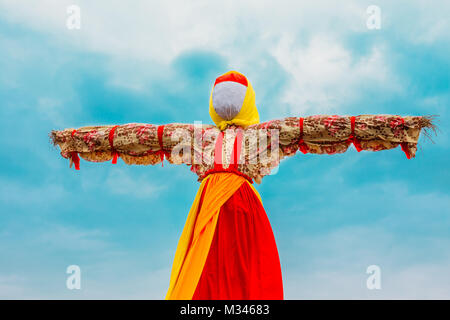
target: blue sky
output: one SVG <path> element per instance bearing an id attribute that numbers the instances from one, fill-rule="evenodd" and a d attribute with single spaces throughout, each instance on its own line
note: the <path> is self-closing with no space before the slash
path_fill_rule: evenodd
<path id="1" fill-rule="evenodd" d="M 346 1 L 344 5 L 329 1 L 228 2 L 200 1 L 165 4 L 161 2 L 135 1 L 132 6 L 119 1 L 41 1 L 37 2 L 0 0 L 0 209 L 0 298 L 51 298 L 74 299 L 88 298 L 163 299 L 167 291 L 173 256 L 183 225 L 199 184 L 186 166 L 143 167 L 106 163 L 98 164 L 82 161 L 80 171 L 74 171 L 49 142 L 50 130 L 98 124 L 194 122 L 210 123 L 207 104 L 214 78 L 231 69 L 244 73 L 252 83 L 262 121 L 289 116 L 321 114 L 362 114 L 439 115 L 440 133 L 430 143 L 422 135 L 416 158 L 408 161 L 399 149 L 375 153 L 350 151 L 339 156 L 300 155 L 284 160 L 276 174 L 264 178 L 259 189 L 278 244 L 286 299 L 332 298 L 371 299 L 450 298 L 450 187 L 448 123 L 450 68 L 449 3 L 441 1 L 430 6 L 428 1 Z M 79 264 L 82 274 L 81 290 L 66 289 L 66 267 Z M 81 8 L 81 30 L 66 29 L 66 7 L 74 3 Z M 373 3 L 381 8 L 381 30 L 368 30 L 366 8 Z M 366 289 L 367 266 L 380 266 L 382 290 Z"/>

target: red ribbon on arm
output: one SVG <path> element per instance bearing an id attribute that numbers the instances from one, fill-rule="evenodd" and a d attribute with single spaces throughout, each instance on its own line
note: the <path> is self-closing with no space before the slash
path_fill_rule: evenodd
<path id="1" fill-rule="evenodd" d="M 109 133 L 109 143 L 111 147 L 113 155 L 112 164 L 116 164 L 117 163 L 118 155 L 119 155 L 117 151 L 115 150 L 113 142 L 114 138 L 115 131 L 118 126 L 119 125 L 117 125 L 112 128 L 111 129 Z"/>
<path id="2" fill-rule="evenodd" d="M 76 170 L 80 170 L 80 159 L 77 152 L 71 152 L 71 157 L 73 162 L 75 166 L 75 168 Z"/>
<path id="3" fill-rule="evenodd" d="M 407 158 L 407 159 L 411 159 L 411 156 L 409 151 L 408 144 L 407 142 L 401 142 L 401 148 L 405 154 Z"/>
<path id="4" fill-rule="evenodd" d="M 304 118 L 302 117 L 300 117 L 299 121 L 300 133 L 299 137 L 300 137 L 298 144 L 299 146 L 299 150 L 304 154 L 306 154 L 309 150 L 309 148 L 304 141 L 303 136 L 303 126 Z"/>
<path id="5" fill-rule="evenodd" d="M 408 142 L 402 142 L 400 143 L 402 151 L 404 152 L 407 158 L 407 159 L 411 159 L 411 157 L 408 146 Z M 403 117 L 400 117 L 402 124 L 400 125 L 404 126 L 404 121 Z"/>
<path id="6" fill-rule="evenodd" d="M 358 152 L 360 152 L 362 149 L 359 139 L 357 139 L 354 132 L 355 128 L 355 116 L 352 116 L 351 119 L 351 133 L 348 139 L 347 140 L 348 144 L 353 143 L 353 144 Z"/>
<path id="7" fill-rule="evenodd" d="M 160 125 L 157 130 L 158 136 L 158 140 L 160 148 L 161 149 L 157 152 L 160 156 L 161 162 L 163 167 L 164 156 L 167 158 L 169 158 L 169 153 L 165 151 L 164 152 L 163 141 L 164 125 Z"/>
<path id="8" fill-rule="evenodd" d="M 73 151 L 72 153 L 71 151 L 71 158 L 74 164 L 75 168 L 75 170 L 80 170 L 80 159 L 78 155 L 78 152 Z M 74 129 L 71 134 L 71 137 L 74 138 L 74 134 L 75 134 L 77 130 L 75 129 Z"/>

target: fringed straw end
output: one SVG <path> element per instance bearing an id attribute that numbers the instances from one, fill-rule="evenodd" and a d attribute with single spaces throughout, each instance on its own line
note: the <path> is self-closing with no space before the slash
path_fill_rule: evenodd
<path id="1" fill-rule="evenodd" d="M 431 137 L 430 129 L 431 130 L 432 130 L 435 136 L 439 130 L 438 126 L 435 123 L 437 120 L 438 115 L 429 115 L 427 116 L 421 116 L 419 122 L 420 128 L 423 129 L 424 136 L 428 139 L 433 143 L 435 143 Z"/>

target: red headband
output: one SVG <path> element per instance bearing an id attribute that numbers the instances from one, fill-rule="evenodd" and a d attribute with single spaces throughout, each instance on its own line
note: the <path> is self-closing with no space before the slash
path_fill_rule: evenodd
<path id="1" fill-rule="evenodd" d="M 219 77 L 215 80 L 214 86 L 220 82 L 231 81 L 239 83 L 247 87 L 248 86 L 248 82 L 245 76 L 242 75 L 234 72 L 233 72 L 226 74 Z"/>

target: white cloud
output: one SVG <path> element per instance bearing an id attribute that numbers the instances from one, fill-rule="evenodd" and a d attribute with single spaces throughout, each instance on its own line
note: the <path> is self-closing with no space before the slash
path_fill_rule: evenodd
<path id="1" fill-rule="evenodd" d="M 317 32 L 325 32 L 332 34 L 365 31 L 365 7 L 354 3 L 338 4 L 332 1 L 323 1 L 319 4 L 303 1 L 232 1 L 216 3 L 204 0 L 192 2 L 180 1 L 163 2 L 159 1 L 133 1 L 133 7 L 122 1 L 78 1 L 81 11 L 82 26 L 81 30 L 70 31 L 65 28 L 66 8 L 72 1 L 44 0 L 33 6 L 26 1 L 1 0 L 0 4 L 5 18 L 16 23 L 21 23 L 56 37 L 66 45 L 103 53 L 113 56 L 167 63 L 182 52 L 192 49 L 209 50 L 217 52 L 229 59 L 231 65 L 244 68 L 255 58 L 267 52 L 287 30 L 301 36 Z M 332 26 L 337 23 L 342 23 L 342 31 Z"/>
<path id="2" fill-rule="evenodd" d="M 76 1 L 81 8 L 82 30 L 69 31 L 66 27 L 66 8 L 74 2 L 67 0 L 41 0 L 38 5 L 31 5 L 29 1 L 0 0 L 0 4 L 4 18 L 13 22 L 26 25 L 54 36 L 62 41 L 67 45 L 131 59 L 144 59 L 161 63 L 168 63 L 181 52 L 192 49 L 204 49 L 218 52 L 230 59 L 231 64 L 243 67 L 252 61 L 244 57 L 252 53 L 268 51 L 288 32 L 297 35 L 301 41 L 312 35 L 325 33 L 331 40 L 341 40 L 344 35 L 366 32 L 367 5 L 356 1 L 341 3 L 329 0 L 315 2 L 305 1 L 241 1 L 237 0 L 217 3 L 205 0 L 190 2 L 180 0 L 167 2 L 157 1 L 134 1 L 132 6 L 122 1 Z M 379 4 L 383 16 L 388 22 L 386 28 L 406 28 L 414 30 L 414 39 L 425 38 L 429 41 L 439 40 L 446 35 L 446 27 L 445 13 L 450 7 L 443 4 L 440 9 L 441 15 L 436 18 L 436 10 L 423 10 L 430 5 L 425 1 L 412 1 L 407 6 L 394 4 L 382 0 Z M 399 16 L 405 9 L 409 15 L 417 17 L 414 23 L 398 23 Z"/>
<path id="3" fill-rule="evenodd" d="M 153 71 L 165 74 L 162 70 L 156 71 L 155 66 L 167 65 L 180 53 L 193 49 L 215 52 L 226 58 L 231 68 L 243 71 L 255 82 L 262 83 L 271 76 L 260 72 L 266 59 L 272 55 L 291 78 L 280 103 L 282 115 L 303 112 L 338 112 L 340 108 L 358 98 L 361 85 L 380 86 L 386 91 L 402 89 L 387 61 L 387 50 L 381 41 L 364 56 L 358 57 L 342 43 L 348 35 L 369 33 L 366 27 L 366 5 L 356 2 L 337 3 L 329 0 L 320 2 L 298 1 L 232 1 L 216 3 L 204 0 L 192 2 L 180 1 L 161 2 L 151 1 L 134 1 L 132 6 L 120 1 L 79 1 L 83 29 L 70 31 L 65 28 L 66 8 L 72 1 L 41 1 L 39 6 L 30 6 L 29 2 L 2 0 L 0 4 L 6 17 L 16 23 L 21 23 L 54 36 L 66 46 L 108 55 L 111 59 L 109 64 L 111 73 L 110 83 L 141 91 L 145 89 L 144 79 Z M 380 6 L 389 23 L 401 9 L 383 1 Z M 428 30 L 435 38 L 441 34 L 442 22 Z M 148 69 L 123 67 L 137 62 L 141 65 L 148 65 Z M 417 15 L 412 5 L 409 10 Z M 425 21 L 431 16 L 426 12 Z M 386 28 L 393 27 L 388 23 Z"/>
<path id="4" fill-rule="evenodd" d="M 360 97 L 361 85 L 370 86 L 382 86 L 389 90 L 398 90 L 400 86 L 394 74 L 390 71 L 386 61 L 386 52 L 382 45 L 373 47 L 366 56 L 354 57 L 351 51 L 343 46 L 339 39 L 324 34 L 314 36 L 307 45 L 299 45 L 291 34 L 286 34 L 279 42 L 272 52 L 280 65 L 291 75 L 293 80 L 285 92 L 283 100 L 290 108 L 289 113 L 293 114 L 304 113 L 336 113 L 343 105 L 351 103 L 355 99 Z"/>

